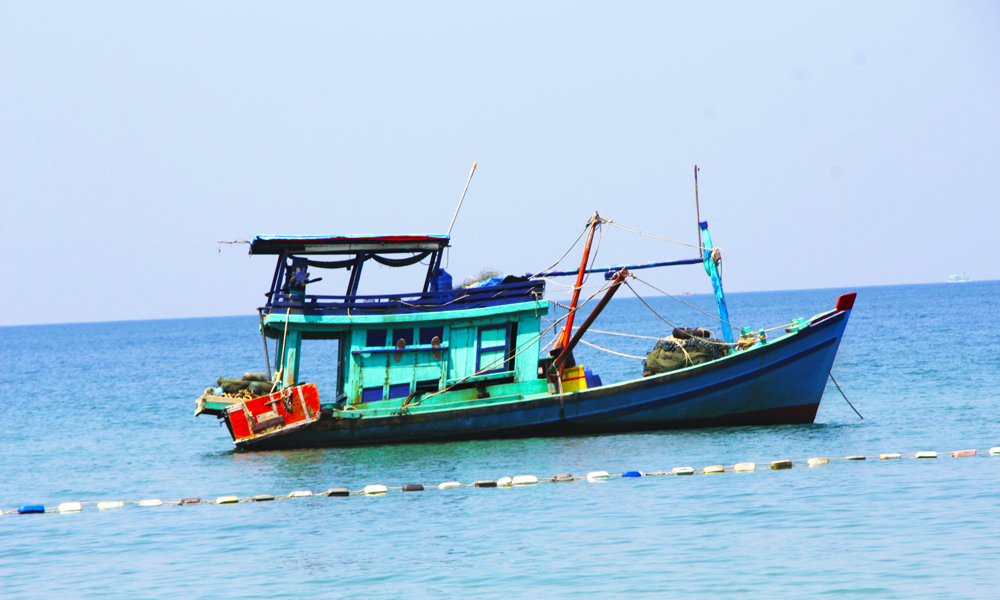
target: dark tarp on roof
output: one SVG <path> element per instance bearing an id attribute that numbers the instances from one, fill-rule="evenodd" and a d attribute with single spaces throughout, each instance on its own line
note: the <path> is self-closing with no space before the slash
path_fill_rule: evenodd
<path id="1" fill-rule="evenodd" d="M 293 237 L 271 236 L 257 236 L 250 244 L 250 254 L 279 255 L 285 250 L 290 254 L 337 254 L 352 255 L 361 252 L 368 252 L 381 254 L 404 253 L 416 253 L 430 251 L 436 251 L 448 246 L 450 237 L 441 235 L 401 235 L 397 236 L 299 236 Z"/>

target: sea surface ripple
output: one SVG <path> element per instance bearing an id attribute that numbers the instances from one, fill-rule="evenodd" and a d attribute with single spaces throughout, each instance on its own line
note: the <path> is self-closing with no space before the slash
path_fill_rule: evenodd
<path id="1" fill-rule="evenodd" d="M 1000 456 L 975 458 L 831 463 L 817 468 L 687 477 L 654 477 L 493 489 L 457 489 L 343 498 L 315 497 L 269 503 L 99 510 L 89 505 L 81 513 L 0 516 L 0 598 L 266 598 L 432 597 L 915 598 L 1000 598 Z M 0 328 L 0 456 L 4 461 L 0 508 L 73 501 L 281 494 L 295 490 L 476 480 L 523 474 L 652 471 L 740 462 L 999 446 L 1000 382 L 1000 282 L 862 288 L 832 373 L 865 419 L 859 419 L 830 384 L 815 424 L 266 452 L 234 452 L 227 432 L 210 417 L 193 418 L 194 399 L 218 377 L 265 370 L 256 317 L 219 318 L 11 327 Z M 729 294 L 730 312 L 736 323 L 756 329 L 827 311 L 843 289 Z M 666 335 L 670 329 L 633 297 L 614 300 L 594 329 Z M 638 361 L 581 348 L 577 359 L 613 382 L 640 374 Z M 321 396 L 333 375 L 330 344 L 309 343 L 302 374 L 320 382 Z M 716 321 L 660 296 L 650 304 L 672 323 L 718 329 Z M 644 355 L 652 341 L 593 334 L 593 342 L 628 354 Z M 683 299 L 712 312 L 713 297 L 698 294 Z"/>

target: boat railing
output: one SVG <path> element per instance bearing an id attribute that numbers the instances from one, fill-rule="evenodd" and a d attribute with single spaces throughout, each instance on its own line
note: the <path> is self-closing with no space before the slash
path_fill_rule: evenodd
<path id="1" fill-rule="evenodd" d="M 402 294 L 340 296 L 336 295 L 306 295 L 283 292 L 272 295 L 266 307 L 272 311 L 299 310 L 314 314 L 332 314 L 345 313 L 349 310 L 363 312 L 418 312 L 444 310 L 453 310 L 514 303 L 540 299 L 544 291 L 544 282 L 539 280 L 528 281 L 472 288 L 464 288 L 442 291 Z"/>

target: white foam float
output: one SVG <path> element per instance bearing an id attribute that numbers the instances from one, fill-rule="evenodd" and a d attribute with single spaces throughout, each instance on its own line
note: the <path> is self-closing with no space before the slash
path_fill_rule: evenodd
<path id="1" fill-rule="evenodd" d="M 893 460 L 902 458 L 900 453 L 885 453 L 879 455 L 879 460 Z"/>
<path id="2" fill-rule="evenodd" d="M 829 458 L 815 457 L 807 459 L 807 465 L 810 467 L 814 467 L 829 464 Z"/>
<path id="3" fill-rule="evenodd" d="M 98 509 L 103 510 L 120 508 L 124 506 L 124 501 L 103 501 L 98 503 Z"/>
<path id="4" fill-rule="evenodd" d="M 694 469 L 691 467 L 674 467 L 671 472 L 672 475 L 690 475 L 694 474 Z"/>
<path id="5" fill-rule="evenodd" d="M 239 499 L 237 495 L 229 495 L 223 496 L 218 497 L 215 503 L 218 505 L 225 504 L 231 504 L 238 503 Z"/>
<path id="6" fill-rule="evenodd" d="M 438 485 L 439 489 L 446 489 L 459 488 L 463 486 L 460 482 L 454 481 L 449 482 L 444 482 Z"/>
<path id="7" fill-rule="evenodd" d="M 595 471 L 587 474 L 586 478 L 589 481 L 608 479 L 610 476 L 607 471 Z"/>
<path id="8" fill-rule="evenodd" d="M 513 484 L 513 479 L 510 477 L 500 477 L 496 482 L 497 487 L 511 487 Z"/>
<path id="9" fill-rule="evenodd" d="M 139 501 L 138 505 L 143 507 L 160 506 L 164 503 L 158 499 L 147 499 Z"/>
<path id="10" fill-rule="evenodd" d="M 362 492 L 366 495 L 371 495 L 384 494 L 388 492 L 387 486 L 379 484 L 374 484 L 370 485 L 367 485 Z"/>
<path id="11" fill-rule="evenodd" d="M 714 465 L 710 466 L 707 466 L 702 469 L 702 472 L 706 474 L 722 473 L 726 470 L 723 465 Z"/>
<path id="12" fill-rule="evenodd" d="M 82 510 L 82 504 L 79 502 L 65 502 L 60 504 L 57 508 L 57 512 L 63 513 L 64 512 L 78 512 Z"/>
<path id="13" fill-rule="evenodd" d="M 922 451 L 915 453 L 915 459 L 930 459 L 937 458 L 937 453 L 934 451 Z"/>
<path id="14" fill-rule="evenodd" d="M 734 467 L 734 472 L 752 472 L 756 470 L 756 466 L 755 463 L 749 462 L 744 462 L 742 463 L 737 463 Z"/>
<path id="15" fill-rule="evenodd" d="M 300 491 L 294 491 L 289 494 L 290 499 L 291 498 L 307 497 L 314 496 L 312 492 L 308 490 L 302 490 Z"/>
<path id="16" fill-rule="evenodd" d="M 512 481 L 512 485 L 530 485 L 538 483 L 538 478 L 532 475 L 520 475 L 514 477 Z"/>

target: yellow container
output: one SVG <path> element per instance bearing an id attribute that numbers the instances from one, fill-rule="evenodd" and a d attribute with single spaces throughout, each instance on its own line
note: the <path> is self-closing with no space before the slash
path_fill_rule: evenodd
<path id="1" fill-rule="evenodd" d="M 587 386 L 585 376 L 585 370 L 583 364 L 562 370 L 562 382 L 563 392 L 572 392 L 586 390 Z"/>

